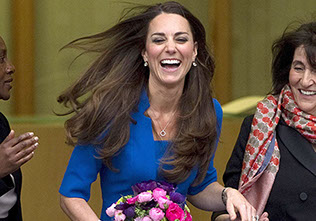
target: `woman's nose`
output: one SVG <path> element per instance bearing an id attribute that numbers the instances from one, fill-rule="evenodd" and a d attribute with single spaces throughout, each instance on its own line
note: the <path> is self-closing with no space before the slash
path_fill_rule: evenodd
<path id="1" fill-rule="evenodd" d="M 302 81 L 301 79 L 302 86 L 307 87 L 313 85 L 311 84 L 316 84 L 316 72 L 314 71 L 309 70 L 307 69 L 304 73 L 302 77 Z"/>
<path id="2" fill-rule="evenodd" d="M 172 41 L 168 41 L 166 44 L 166 49 L 167 53 L 171 54 L 175 53 L 176 49 L 176 44 Z"/>
<path id="3" fill-rule="evenodd" d="M 15 67 L 8 59 L 7 63 L 6 72 L 9 74 L 13 74 L 15 71 Z"/>

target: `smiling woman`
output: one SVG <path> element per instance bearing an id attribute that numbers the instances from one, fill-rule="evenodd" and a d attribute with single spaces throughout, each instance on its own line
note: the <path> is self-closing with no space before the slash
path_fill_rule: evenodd
<path id="1" fill-rule="evenodd" d="M 226 200 L 222 201 L 221 195 L 227 196 L 227 206 L 232 218 L 236 217 L 236 211 L 240 213 L 243 220 L 250 220 L 255 211 L 238 191 L 231 188 L 225 189 L 216 181 L 217 177 L 213 163 L 213 159 L 221 128 L 222 112 L 220 105 L 212 96 L 211 82 L 214 70 L 214 62 L 206 46 L 205 29 L 199 20 L 178 2 L 165 2 L 154 5 L 138 7 L 128 10 L 131 14 L 124 15 L 120 22 L 104 32 L 76 40 L 65 46 L 83 49 L 87 52 L 99 52 L 99 57 L 80 78 L 59 97 L 58 101 L 71 109 L 67 114 L 75 113 L 66 123 L 69 142 L 76 145 L 71 158 L 60 189 L 61 197 L 61 205 L 66 214 L 73 220 L 98 220 L 97 216 L 89 206 L 87 202 L 90 196 L 90 186 L 100 172 L 103 205 L 101 215 L 101 220 L 112 220 L 104 211 L 123 195 L 132 195 L 131 186 L 146 180 L 166 181 L 175 185 L 178 192 L 185 196 L 194 206 L 206 210 L 217 210 L 225 208 Z M 150 214 L 144 212 L 141 218 L 149 220 Z M 123 211 L 117 211 L 117 217 L 125 216 Z M 81 103 L 80 98 L 85 95 L 85 99 Z M 132 220 L 131 216 L 126 220 Z"/>
<path id="2" fill-rule="evenodd" d="M 245 118 L 237 141 L 223 177 L 225 185 L 240 189 L 243 194 L 262 216 L 260 220 L 275 220 L 314 220 L 316 215 L 316 191 L 315 187 L 316 177 L 316 74 L 316 21 L 302 25 L 294 30 L 287 29 L 280 38 L 275 41 L 272 48 L 273 54 L 273 63 L 272 67 L 273 87 L 271 94 L 258 103 L 255 114 Z M 218 221 L 227 219 L 229 215 L 220 215 L 216 213 L 212 218 Z"/>

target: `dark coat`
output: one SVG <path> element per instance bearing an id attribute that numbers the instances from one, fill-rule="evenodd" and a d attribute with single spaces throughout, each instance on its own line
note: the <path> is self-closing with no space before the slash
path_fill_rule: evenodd
<path id="1" fill-rule="evenodd" d="M 264 211 L 269 212 L 269 221 L 296 220 L 316 220 L 316 154 L 310 142 L 306 139 L 296 130 L 286 125 L 282 118 L 276 129 L 276 135 L 278 142 L 281 156 L 279 169 Z M 223 178 L 225 185 L 231 187 L 238 188 L 245 148 L 250 132 L 253 115 L 245 118 L 241 127 L 240 133 L 231 156 L 226 168 Z M 213 220 L 220 213 L 214 213 L 212 219 Z"/>
<path id="2" fill-rule="evenodd" d="M 9 212 L 9 217 L 5 220 L 12 221 L 22 221 L 21 209 L 20 198 L 21 189 L 22 177 L 21 170 L 19 169 L 13 173 L 12 174 L 14 177 L 16 186 L 15 191 L 17 195 L 17 202 Z M 10 132 L 10 127 L 8 122 L 4 115 L 0 112 L 0 143 L 5 139 Z M 7 176 L 1 179 L 0 180 L 0 197 L 14 187 L 10 175 L 7 175 Z"/>

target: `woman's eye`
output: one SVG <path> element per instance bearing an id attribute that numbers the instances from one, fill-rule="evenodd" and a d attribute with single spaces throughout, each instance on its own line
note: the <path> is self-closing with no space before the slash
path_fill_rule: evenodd
<path id="1" fill-rule="evenodd" d="M 164 39 L 159 38 L 151 40 L 155 43 L 161 43 L 165 40 Z"/>
<path id="2" fill-rule="evenodd" d="M 0 58 L 0 63 L 3 63 L 5 59 L 5 57 L 3 56 L 1 57 Z"/>
<path id="3" fill-rule="evenodd" d="M 305 70 L 301 67 L 294 67 L 294 71 L 295 70 L 299 72 Z"/>
<path id="4" fill-rule="evenodd" d="M 188 41 L 188 39 L 186 38 L 177 38 L 179 39 L 175 39 L 179 42 L 183 42 L 183 43 Z"/>

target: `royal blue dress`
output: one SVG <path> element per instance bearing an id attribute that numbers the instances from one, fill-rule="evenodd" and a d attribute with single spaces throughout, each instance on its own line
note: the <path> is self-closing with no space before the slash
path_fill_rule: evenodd
<path id="1" fill-rule="evenodd" d="M 145 116 L 144 113 L 150 106 L 146 92 L 143 91 L 138 108 L 138 112 L 135 112 L 132 116 L 137 122 L 136 124 L 130 123 L 130 138 L 128 142 L 118 155 L 114 157 L 112 161 L 115 168 L 119 169 L 120 172 L 114 172 L 109 169 L 103 164 L 101 159 L 97 159 L 98 153 L 93 145 L 79 145 L 75 147 L 71 157 L 60 188 L 59 192 L 66 197 L 71 197 L 82 198 L 88 201 L 90 197 L 90 191 L 91 185 L 97 178 L 98 172 L 100 175 L 100 181 L 103 203 L 101 217 L 102 220 L 111 220 L 105 213 L 106 209 L 113 203 L 117 201 L 122 195 L 128 195 L 133 193 L 131 187 L 136 183 L 149 180 L 162 180 L 158 174 L 159 159 L 163 157 L 169 141 L 155 141 L 153 137 L 152 128 L 152 122 L 150 118 Z M 202 191 L 211 183 L 217 181 L 217 174 L 216 170 L 213 166 L 213 159 L 212 157 L 207 174 L 203 182 L 197 186 L 191 186 L 197 175 L 197 169 L 193 170 L 190 176 L 184 182 L 177 185 L 177 191 L 184 195 L 194 195 Z M 216 111 L 218 138 L 221 129 L 222 119 L 222 110 L 220 105 L 217 100 L 213 99 L 214 105 Z"/>

